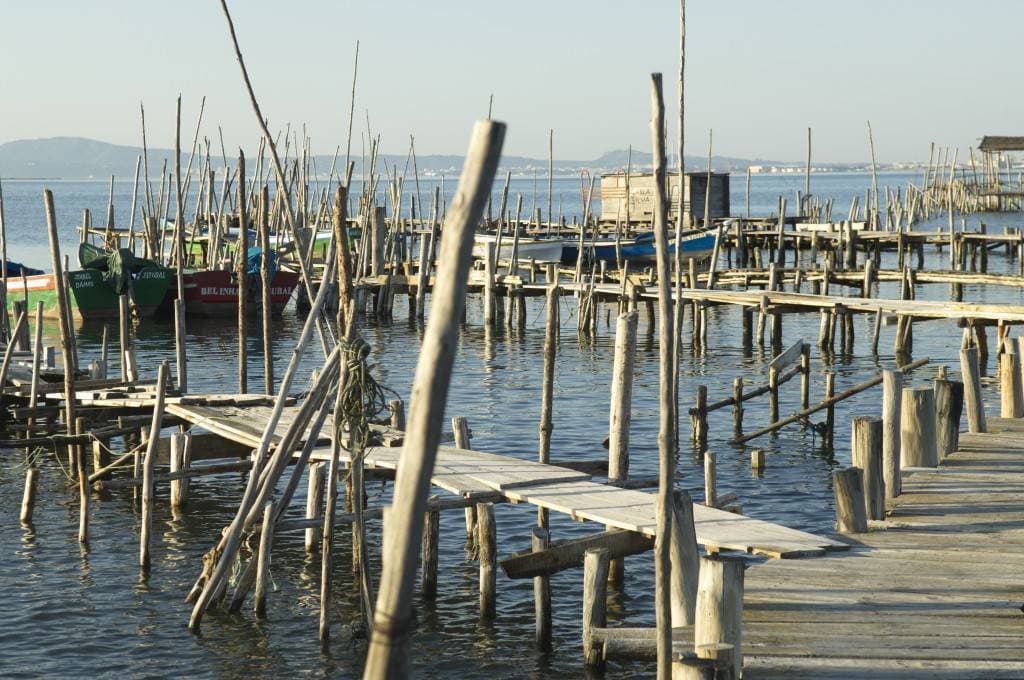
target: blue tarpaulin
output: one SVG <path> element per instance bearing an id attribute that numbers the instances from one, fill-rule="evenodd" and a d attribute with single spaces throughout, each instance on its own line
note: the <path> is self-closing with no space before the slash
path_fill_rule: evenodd
<path id="1" fill-rule="evenodd" d="M 258 276 L 261 271 L 262 249 L 250 246 L 247 251 L 247 275 L 252 276 Z M 270 250 L 268 266 L 271 280 L 276 272 L 276 253 Z"/>
<path id="2" fill-rule="evenodd" d="M 38 275 L 43 273 L 43 270 L 28 267 L 20 263 L 9 261 L 5 261 L 7 277 L 19 277 L 23 274 L 26 276 Z"/>

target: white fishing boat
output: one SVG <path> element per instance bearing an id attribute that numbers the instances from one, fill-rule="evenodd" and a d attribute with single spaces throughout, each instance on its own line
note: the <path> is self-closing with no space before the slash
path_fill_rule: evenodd
<path id="1" fill-rule="evenodd" d="M 561 262 L 563 245 L 561 239 L 553 238 L 526 237 L 520 236 L 516 246 L 514 236 L 505 233 L 501 239 L 500 247 L 496 259 L 508 261 L 513 258 L 513 249 L 517 248 L 518 252 L 517 257 L 520 262 L 525 262 L 532 259 L 538 262 Z M 498 238 L 496 234 L 475 234 L 473 253 L 474 257 L 482 259 L 486 257 L 487 249 L 489 244 L 497 244 Z"/>

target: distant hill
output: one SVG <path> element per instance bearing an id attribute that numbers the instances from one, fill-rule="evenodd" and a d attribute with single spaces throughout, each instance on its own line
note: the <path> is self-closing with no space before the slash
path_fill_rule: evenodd
<path id="1" fill-rule="evenodd" d="M 19 140 L 0 144 L 0 177 L 15 179 L 104 179 L 114 175 L 121 180 L 133 177 L 137 158 L 142 152 L 141 147 L 114 144 L 80 137 L 53 137 L 41 139 Z M 576 174 L 583 169 L 588 169 L 596 174 L 626 168 L 628 150 L 607 151 L 593 160 L 572 160 L 556 159 L 553 164 L 556 174 Z M 461 169 L 463 157 L 458 155 L 417 155 L 417 169 L 426 176 L 454 175 Z M 547 160 L 517 156 L 503 156 L 501 172 L 512 171 L 514 175 L 546 175 Z M 711 163 L 716 171 L 744 169 L 749 165 L 787 165 L 776 161 L 752 160 L 730 157 L 714 156 Z M 173 168 L 174 151 L 169 149 L 149 148 L 148 161 L 151 178 L 157 176 L 164 161 Z M 651 168 L 651 153 L 632 151 L 632 167 L 638 171 Z M 407 157 L 403 155 L 382 155 L 381 161 L 389 167 L 405 168 Z M 315 157 L 316 168 L 321 175 L 329 173 L 333 157 L 328 154 Z M 686 156 L 686 169 L 699 170 L 706 168 L 706 157 Z M 187 164 L 187 154 L 183 154 L 182 165 Z M 218 157 L 213 163 L 220 165 Z"/>

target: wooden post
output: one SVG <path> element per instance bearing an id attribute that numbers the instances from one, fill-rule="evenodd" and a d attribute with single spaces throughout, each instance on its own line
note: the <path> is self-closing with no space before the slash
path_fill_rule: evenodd
<path id="1" fill-rule="evenodd" d="M 436 510 L 425 512 L 424 519 L 424 532 L 422 546 L 421 584 L 421 595 L 424 599 L 431 600 L 436 599 L 437 592 L 438 564 L 438 552 L 440 513 Z"/>
<path id="2" fill-rule="evenodd" d="M 592 628 L 603 628 L 606 624 L 606 605 L 609 559 L 609 554 L 607 548 L 591 548 L 585 552 L 584 563 L 582 630 L 584 663 L 588 666 L 603 666 L 603 650 L 592 642 L 591 633 Z"/>
<path id="3" fill-rule="evenodd" d="M 854 417 L 852 424 L 852 464 L 862 469 L 864 477 L 864 495 L 866 515 L 868 519 L 883 520 L 885 515 L 885 490 L 883 464 L 883 424 L 881 419 L 867 416 Z"/>
<path id="4" fill-rule="evenodd" d="M 130 311 L 128 297 L 126 293 L 119 296 L 119 359 L 121 380 L 124 382 L 130 382 L 127 355 L 130 345 Z"/>
<path id="5" fill-rule="evenodd" d="M 694 440 L 697 445 L 698 453 L 703 453 L 707 448 L 708 425 L 707 420 L 707 385 L 697 385 L 695 405 L 697 412 L 694 423 Z"/>
<path id="6" fill-rule="evenodd" d="M 546 298 L 546 312 L 545 339 L 543 349 L 543 362 L 541 408 L 539 431 L 538 463 L 546 464 L 550 462 L 550 447 L 553 428 L 553 403 L 554 379 L 559 323 L 559 311 L 560 295 L 557 283 L 548 286 Z M 548 526 L 547 508 L 538 508 L 538 526 Z M 519 307 L 525 311 L 525 299 L 520 298 Z"/>
<path id="7" fill-rule="evenodd" d="M 961 371 L 964 385 L 964 399 L 967 411 L 968 431 L 972 433 L 987 432 L 987 426 L 981 389 L 978 351 L 976 347 L 970 347 L 960 350 Z"/>
<path id="8" fill-rule="evenodd" d="M 651 100 L 653 113 L 651 125 L 655 191 L 654 227 L 658 277 L 659 357 L 659 485 L 656 524 L 658 537 L 655 544 L 655 600 L 659 680 L 667 680 L 671 672 L 671 664 L 670 535 L 674 501 L 671 493 L 674 485 L 675 459 L 672 358 L 674 351 L 674 311 L 670 297 L 670 283 L 671 277 L 668 248 L 668 201 L 666 196 L 664 103 L 661 86 L 661 74 L 651 74 Z M 710 215 L 705 214 L 705 219 L 710 225 Z"/>
<path id="9" fill-rule="evenodd" d="M 498 302 L 496 298 L 495 280 L 496 262 L 496 256 L 495 245 L 488 242 L 486 246 L 485 264 L 484 301 L 484 324 L 489 327 L 493 327 L 496 323 L 496 313 Z"/>
<path id="10" fill-rule="evenodd" d="M 266 212 L 269 199 L 266 186 L 261 192 L 261 211 L 258 222 L 258 235 L 261 253 L 260 268 L 260 284 L 261 288 L 260 307 L 260 312 L 262 324 L 262 336 L 264 367 L 264 393 L 268 395 L 274 395 L 274 367 L 272 310 L 271 291 L 269 226 Z M 327 285 L 325 280 L 321 285 Z"/>
<path id="11" fill-rule="evenodd" d="M 170 436 L 170 472 L 174 473 L 188 470 L 190 466 L 191 450 L 191 435 L 187 433 L 177 432 Z M 171 480 L 170 485 L 170 496 L 172 508 L 180 508 L 187 502 L 188 486 L 187 478 Z"/>
<path id="12" fill-rule="evenodd" d="M 632 394 L 638 320 L 638 315 L 635 310 L 621 315 L 617 318 L 615 348 L 611 393 L 611 406 L 609 420 L 609 481 L 622 481 L 628 478 L 629 458 L 629 435 L 631 416 Z"/>
<path id="13" fill-rule="evenodd" d="M 1021 418 L 1024 414 L 1024 392 L 1022 388 L 1021 359 L 1015 350 L 1016 342 L 1009 341 L 1003 344 L 1007 350 L 999 355 L 999 365 L 1001 405 L 1000 415 L 1004 418 Z"/>
<path id="14" fill-rule="evenodd" d="M 150 550 L 150 543 L 152 530 L 155 483 L 153 478 L 154 472 L 156 453 L 160 438 L 165 400 L 165 393 L 168 380 L 168 367 L 166 362 L 162 362 L 159 368 L 155 396 L 155 401 L 142 470 L 142 512 L 139 565 L 144 571 L 148 571 L 151 563 Z"/>
<path id="15" fill-rule="evenodd" d="M 322 462 L 314 462 L 307 465 L 307 492 L 305 517 L 310 520 L 321 519 L 321 511 L 324 505 L 326 473 L 327 464 Z M 305 553 L 310 554 L 315 552 L 322 540 L 322 527 L 318 525 L 305 528 Z"/>
<path id="16" fill-rule="evenodd" d="M 935 394 L 937 455 L 939 462 L 958 449 L 960 423 L 964 399 L 964 386 L 962 382 L 943 379 L 937 379 L 934 384 Z"/>
<path id="17" fill-rule="evenodd" d="M 78 481 L 80 506 L 79 521 L 79 529 L 78 538 L 80 543 L 84 544 L 88 543 L 88 522 L 90 502 L 90 490 L 88 468 L 86 454 L 86 448 L 83 444 L 74 445 L 76 469 Z M 80 436 L 85 434 L 86 430 L 85 418 L 77 417 L 75 424 L 75 433 Z"/>
<path id="18" fill-rule="evenodd" d="M 543 650 L 549 650 L 551 646 L 552 620 L 550 585 L 549 575 L 539 575 L 534 578 L 535 630 L 535 640 L 538 647 Z M 550 535 L 548 529 L 541 527 L 535 527 L 532 531 L 532 551 L 537 552 L 545 550 L 550 546 Z"/>
<path id="19" fill-rule="evenodd" d="M 694 625 L 694 642 L 696 647 L 710 644 L 723 643 L 732 645 L 733 653 L 731 678 L 739 678 L 742 666 L 742 629 L 745 559 L 740 556 L 727 556 L 719 554 L 705 556 L 700 559 L 700 577 L 697 596 L 696 619 Z"/>
<path id="20" fill-rule="evenodd" d="M 388 409 L 390 413 L 390 419 L 389 423 L 391 428 L 398 431 L 404 431 L 406 426 L 406 418 L 404 402 L 400 399 L 388 400 Z"/>
<path id="21" fill-rule="evenodd" d="M 451 419 L 452 428 L 454 435 L 454 441 L 456 448 L 467 450 L 471 449 L 470 431 L 467 419 L 460 416 L 456 416 Z M 467 538 L 467 547 L 471 548 L 475 545 L 476 533 L 476 511 L 474 506 L 471 505 L 465 508 L 465 522 Z"/>
<path id="22" fill-rule="evenodd" d="M 477 543 L 479 551 L 479 584 L 480 616 L 485 619 L 493 619 L 496 614 L 496 562 L 497 556 L 496 527 L 492 503 L 477 503 L 476 508 L 478 533 L 477 538 Z"/>
<path id="23" fill-rule="evenodd" d="M 826 409 L 825 430 L 823 434 L 823 445 L 829 448 L 833 447 L 834 437 L 835 413 L 834 404 L 830 404 Z M 830 401 L 835 394 L 835 372 L 828 372 L 825 376 L 825 401 Z"/>
<path id="24" fill-rule="evenodd" d="M 759 473 L 763 471 L 766 465 L 766 455 L 764 450 L 760 449 L 753 449 L 751 452 L 751 466 L 755 473 Z"/>
<path id="25" fill-rule="evenodd" d="M 490 121 L 480 121 L 475 126 L 461 177 L 444 230 L 431 314 L 423 339 L 412 392 L 409 419 L 403 450 L 403 463 L 396 476 L 391 516 L 395 530 L 388 542 L 374 615 L 374 623 L 364 674 L 365 678 L 399 678 L 407 676 L 409 659 L 407 630 L 410 625 L 412 594 L 421 540 L 422 521 L 441 432 L 441 424 L 453 365 L 458 329 L 472 255 L 473 230 L 481 218 L 493 181 L 503 141 L 505 125 Z"/>
<path id="26" fill-rule="evenodd" d="M 44 189 L 44 201 L 48 230 L 52 264 L 55 280 L 58 284 L 56 289 L 60 323 L 60 329 L 64 377 L 65 407 L 65 423 L 70 433 L 75 421 L 74 377 L 77 364 L 74 358 L 74 339 L 70 321 L 69 303 L 67 297 L 67 288 L 61 284 L 64 275 L 55 213 L 52 194 L 48 189 Z"/>
<path id="27" fill-rule="evenodd" d="M 743 405 L 743 376 L 736 376 L 733 381 L 733 427 L 734 437 L 742 436 L 743 432 L 743 416 L 744 412 Z"/>
<path id="28" fill-rule="evenodd" d="M 637 311 L 631 311 L 618 316 L 617 320 L 609 421 L 609 441 L 608 476 L 609 482 L 628 480 L 629 460 L 629 435 L 631 419 L 632 394 L 638 320 Z M 610 570 L 611 583 L 617 587 L 621 587 L 624 577 L 624 560 L 621 558 L 611 559 Z"/>
<path id="29" fill-rule="evenodd" d="M 801 408 L 806 410 L 809 406 L 810 390 L 810 343 L 803 343 L 801 350 L 801 357 L 800 361 L 801 371 Z"/>
<path id="30" fill-rule="evenodd" d="M 714 452 L 710 451 L 704 451 L 704 471 L 705 505 L 708 507 L 717 507 L 717 487 L 716 460 Z"/>
<path id="31" fill-rule="evenodd" d="M 38 482 L 39 469 L 31 464 L 26 471 L 26 475 L 23 496 L 20 513 L 20 520 L 21 524 L 28 526 L 32 525 L 32 521 Z"/>
<path id="32" fill-rule="evenodd" d="M 863 480 L 863 471 L 855 466 L 833 472 L 833 482 L 835 498 L 837 521 L 837 530 L 842 533 L 863 533 L 867 531 L 867 519 L 865 511 Z"/>
<path id="33" fill-rule="evenodd" d="M 768 372 L 769 422 L 776 422 L 779 416 L 778 409 L 778 371 L 774 366 L 770 366 Z"/>
<path id="34" fill-rule="evenodd" d="M 883 476 L 886 500 L 891 501 L 900 495 L 902 487 L 901 482 L 901 408 L 904 373 L 896 370 L 883 370 L 882 437 Z"/>
<path id="35" fill-rule="evenodd" d="M 674 492 L 675 505 L 674 509 L 671 539 L 671 558 L 672 562 L 671 577 L 671 623 L 673 628 L 693 624 L 696 606 L 700 565 L 700 554 L 696 539 L 693 518 L 693 503 L 689 495 L 685 490 L 679 489 Z"/>
<path id="36" fill-rule="evenodd" d="M 261 526 L 259 546 L 257 556 L 257 565 L 256 580 L 253 598 L 254 613 L 257 618 L 264 618 L 266 611 L 266 601 L 270 578 L 271 549 L 273 541 L 274 519 L 276 512 L 276 504 L 272 501 L 267 501 L 264 506 L 263 521 Z"/>
<path id="37" fill-rule="evenodd" d="M 248 317 L 247 310 L 248 288 L 247 274 L 248 268 L 248 219 L 247 214 L 248 206 L 246 192 L 245 169 L 245 154 L 239 149 L 237 186 L 239 233 L 236 243 L 236 276 L 238 308 L 237 320 L 238 332 L 238 370 L 239 392 L 244 394 L 248 391 L 247 356 Z"/>
<path id="38" fill-rule="evenodd" d="M 901 408 L 901 459 L 903 467 L 935 467 L 938 463 L 936 444 L 936 420 L 934 388 L 930 387 L 903 388 Z"/>

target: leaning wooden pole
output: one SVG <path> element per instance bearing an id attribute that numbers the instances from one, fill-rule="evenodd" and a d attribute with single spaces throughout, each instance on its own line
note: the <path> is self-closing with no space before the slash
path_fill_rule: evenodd
<path id="1" fill-rule="evenodd" d="M 498 164 L 505 131 L 505 124 L 481 120 L 474 128 L 462 175 L 444 229 L 431 313 L 425 333 L 412 391 L 403 454 L 397 471 L 372 632 L 364 673 L 366 679 L 400 679 L 409 675 L 409 629 L 412 625 L 411 604 L 422 537 L 423 519 L 439 442 L 462 310 L 464 306 L 468 272 L 472 261 L 473 230 L 481 219 Z"/>
<path id="2" fill-rule="evenodd" d="M 660 404 L 658 441 L 659 451 L 659 488 L 657 508 L 657 531 L 655 547 L 655 567 L 658 680 L 669 680 L 671 673 L 672 640 L 670 597 L 670 533 L 673 509 L 674 452 L 672 407 L 673 391 L 672 361 L 673 353 L 673 309 L 670 298 L 670 271 L 668 251 L 667 204 L 665 185 L 665 151 L 664 106 L 661 73 L 651 74 L 652 136 L 655 188 L 654 228 L 656 248 L 658 284 L 659 346 L 659 400 Z"/>
<path id="3" fill-rule="evenodd" d="M 180 157 L 181 99 L 180 93 L 177 100 L 175 148 L 175 180 L 176 202 L 175 231 L 175 256 L 177 297 L 174 303 L 176 362 L 178 389 L 184 394 L 187 390 L 187 360 L 185 344 L 186 330 L 185 302 L 183 276 L 185 251 L 184 246 L 184 231 L 185 227 Z"/>
<path id="4" fill-rule="evenodd" d="M 248 294 L 247 272 L 248 264 L 248 233 L 247 202 L 245 176 L 245 160 L 244 153 L 239 148 L 238 165 L 238 212 L 239 232 L 236 242 L 236 264 L 237 270 L 236 281 L 238 289 L 238 314 L 237 318 L 238 330 L 238 370 L 239 392 L 243 394 L 248 391 L 248 368 L 247 345 L 248 327 L 246 306 Z"/>
<path id="5" fill-rule="evenodd" d="M 49 189 L 44 189 L 44 200 L 52 262 L 59 312 L 62 356 L 64 372 L 65 410 L 65 423 L 69 434 L 73 434 L 75 405 L 75 398 L 74 382 L 76 366 L 73 353 L 73 338 L 68 309 L 67 288 L 63 285 L 64 277 L 57 225 L 52 194 Z"/>

